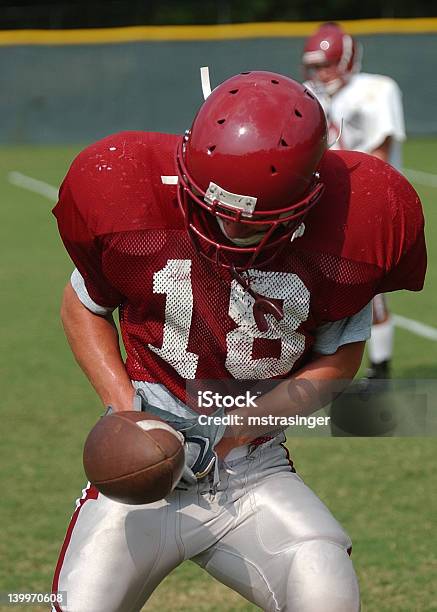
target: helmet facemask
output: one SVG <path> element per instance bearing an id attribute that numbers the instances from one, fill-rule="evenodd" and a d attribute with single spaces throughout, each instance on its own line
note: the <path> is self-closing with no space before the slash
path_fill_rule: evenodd
<path id="1" fill-rule="evenodd" d="M 198 252 L 217 265 L 244 270 L 253 266 L 262 267 L 267 265 L 287 243 L 293 240 L 299 227 L 307 214 L 318 201 L 324 190 L 319 174 L 315 172 L 310 188 L 303 198 L 297 202 L 279 209 L 267 211 L 250 210 L 250 202 L 257 198 L 236 194 L 230 194 L 223 189 L 211 182 L 206 192 L 199 186 L 189 173 L 186 166 L 184 157 L 186 141 L 190 138 L 187 132 L 177 149 L 178 184 L 177 197 L 184 217 L 186 229 Z M 229 238 L 223 228 L 223 221 L 238 223 L 252 229 L 255 233 L 259 233 L 260 239 L 250 246 L 238 244 L 238 239 Z M 238 206 L 228 200 L 239 200 Z M 243 204 L 249 200 L 249 207 Z"/>

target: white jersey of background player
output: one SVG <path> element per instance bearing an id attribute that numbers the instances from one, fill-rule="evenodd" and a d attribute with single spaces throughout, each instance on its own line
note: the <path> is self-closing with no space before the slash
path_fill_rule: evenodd
<path id="1" fill-rule="evenodd" d="M 329 138 L 333 148 L 355 150 L 375 155 L 400 170 L 402 163 L 402 143 L 405 139 L 405 130 L 401 92 L 395 81 L 387 76 L 359 72 L 361 55 L 359 46 L 350 35 L 346 34 L 337 23 L 324 23 L 306 42 L 302 60 L 307 80 L 304 84 L 315 93 L 324 108 L 329 124 Z M 371 366 L 369 372 L 370 377 L 387 378 L 390 373 L 390 364 L 393 348 L 393 323 L 386 306 L 384 298 L 381 294 L 374 299 L 374 322 L 369 348 Z"/>

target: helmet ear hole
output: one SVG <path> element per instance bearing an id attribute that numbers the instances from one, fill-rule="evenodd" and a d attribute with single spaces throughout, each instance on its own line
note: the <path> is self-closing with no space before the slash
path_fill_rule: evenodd
<path id="1" fill-rule="evenodd" d="M 298 110 L 300 109 L 295 108 L 294 112 L 297 117 L 302 118 L 302 113 Z"/>
<path id="2" fill-rule="evenodd" d="M 225 123 L 226 119 L 224 118 L 220 118 L 222 119 L 217 120 L 217 123 L 221 125 Z"/>

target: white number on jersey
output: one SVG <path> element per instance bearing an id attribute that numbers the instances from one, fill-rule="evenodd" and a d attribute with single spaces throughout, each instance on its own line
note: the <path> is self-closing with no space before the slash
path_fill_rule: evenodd
<path id="1" fill-rule="evenodd" d="M 232 281 L 230 293 L 229 315 L 239 327 L 228 333 L 226 339 L 227 345 L 226 368 L 234 378 L 262 379 L 281 375 L 288 372 L 303 353 L 305 346 L 305 337 L 296 331 L 301 323 L 307 320 L 309 313 L 310 294 L 301 279 L 296 274 L 253 270 L 249 270 L 251 285 L 256 292 L 267 298 L 283 300 L 284 317 L 280 322 L 268 314 L 270 326 L 266 332 L 261 332 L 256 325 L 253 313 L 254 300 L 241 286 L 236 280 Z M 149 348 L 175 369 L 185 379 L 195 379 L 199 356 L 187 350 L 193 311 L 193 293 L 191 279 L 191 260 L 168 260 L 165 267 L 153 275 L 153 292 L 167 295 L 162 347 L 158 349 L 149 343 Z M 257 338 L 281 341 L 280 357 L 252 358 L 253 344 Z"/>
<path id="2" fill-rule="evenodd" d="M 174 368 L 180 376 L 186 379 L 194 379 L 199 358 L 197 354 L 187 351 L 193 308 L 193 295 L 191 279 L 191 260 L 170 259 L 164 268 L 153 275 L 153 293 L 166 294 L 165 318 L 162 347 L 157 348 L 148 343 L 148 347 Z"/>
<path id="3" fill-rule="evenodd" d="M 238 379 L 244 378 L 253 379 L 269 378 L 287 373 L 303 353 L 305 346 L 305 337 L 296 331 L 300 324 L 308 318 L 309 310 L 309 291 L 297 275 L 290 273 L 268 272 L 256 270 L 249 270 L 251 285 L 254 291 L 268 298 L 283 299 L 284 318 L 278 322 L 272 315 L 267 315 L 270 323 L 269 328 L 266 332 L 261 332 L 256 325 L 253 313 L 254 298 L 250 296 L 236 280 L 232 281 L 229 311 L 230 316 L 239 326 L 227 334 L 227 350 L 226 367 L 233 376 Z M 253 359 L 252 354 L 253 345 L 256 338 L 262 338 L 281 341 L 281 352 L 278 358 L 272 357 Z"/>

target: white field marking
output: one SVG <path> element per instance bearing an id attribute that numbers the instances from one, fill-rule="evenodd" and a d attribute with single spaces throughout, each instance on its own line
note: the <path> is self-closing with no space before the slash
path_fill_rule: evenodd
<path id="1" fill-rule="evenodd" d="M 28 176 L 16 171 L 12 171 L 8 173 L 8 181 L 14 185 L 28 190 L 43 196 L 52 201 L 56 202 L 58 199 L 58 190 L 56 187 L 45 182 Z"/>
<path id="2" fill-rule="evenodd" d="M 405 168 L 404 171 L 406 175 L 409 179 L 418 183 L 422 185 L 437 188 L 437 175 L 430 173 L 412 169 Z"/>
<path id="3" fill-rule="evenodd" d="M 398 315 L 393 314 L 393 319 L 395 326 L 402 328 L 416 335 L 426 338 L 430 340 L 437 341 L 437 328 L 435 328 L 417 321 Z"/>

